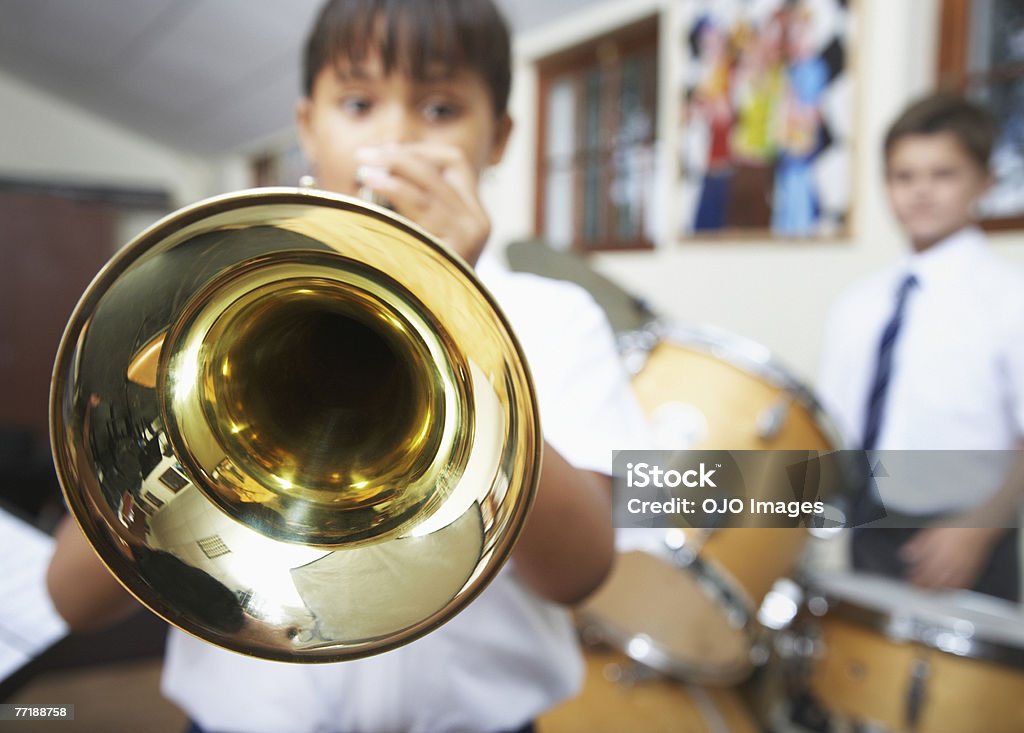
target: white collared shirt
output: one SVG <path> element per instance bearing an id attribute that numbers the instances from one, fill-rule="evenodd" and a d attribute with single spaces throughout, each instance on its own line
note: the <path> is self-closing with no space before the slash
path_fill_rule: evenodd
<path id="1" fill-rule="evenodd" d="M 858 447 L 862 440 L 870 382 L 873 378 L 881 334 L 894 312 L 898 287 L 908 274 L 916 275 L 918 285 L 910 291 L 893 357 L 892 372 L 877 450 L 1012 450 L 1024 434 L 1024 275 L 988 250 L 983 233 L 972 226 L 851 287 L 834 305 L 828 319 L 818 388 L 821 399 L 851 447 Z M 884 503 L 894 509 L 916 514 L 962 510 L 985 501 L 999 488 L 998 482 L 964 487 L 953 494 L 920 485 L 920 490 L 886 496 L 883 480 L 878 486 Z"/>
<path id="2" fill-rule="evenodd" d="M 207 731 L 244 731 L 248 733 L 488 733 L 516 728 L 573 694 L 582 684 L 583 668 L 572 623 L 566 609 L 541 599 L 520 583 L 510 563 L 467 609 L 436 631 L 399 649 L 366 659 L 327 665 L 292 665 L 249 658 L 211 646 L 172 628 L 168 643 L 163 691 Z M 487 257 L 478 264 L 477 273 L 497 299 L 526 352 L 538 394 L 545 439 L 575 467 L 611 474 L 612 450 L 647 446 L 647 427 L 620 362 L 604 315 L 590 296 L 577 286 L 527 274 L 512 274 Z"/>

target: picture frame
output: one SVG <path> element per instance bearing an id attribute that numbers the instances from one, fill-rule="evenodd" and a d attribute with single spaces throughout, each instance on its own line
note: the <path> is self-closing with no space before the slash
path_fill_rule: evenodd
<path id="1" fill-rule="evenodd" d="M 711 239 L 805 240 L 842 237 L 847 233 L 852 211 L 853 186 L 854 89 L 851 59 L 855 24 L 850 0 L 697 0 L 682 6 L 678 39 L 684 73 L 679 94 L 679 173 L 676 199 L 680 210 L 677 232 L 684 241 Z"/>

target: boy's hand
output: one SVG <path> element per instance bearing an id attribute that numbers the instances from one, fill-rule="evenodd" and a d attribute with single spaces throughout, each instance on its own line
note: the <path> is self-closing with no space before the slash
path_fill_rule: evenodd
<path id="1" fill-rule="evenodd" d="M 988 562 L 994 545 L 1004 530 L 998 528 L 972 527 L 933 527 L 921 531 L 901 549 L 900 555 L 907 565 L 907 580 L 920 587 L 934 589 L 949 588 L 971 588 Z"/>
<path id="2" fill-rule="evenodd" d="M 425 229 L 454 250 L 471 265 L 475 265 L 490 235 L 491 222 L 478 197 L 476 173 L 461 150 L 452 146 L 431 142 L 418 142 L 360 149 L 356 154 L 360 167 L 360 183 L 389 202 L 396 211 Z"/>

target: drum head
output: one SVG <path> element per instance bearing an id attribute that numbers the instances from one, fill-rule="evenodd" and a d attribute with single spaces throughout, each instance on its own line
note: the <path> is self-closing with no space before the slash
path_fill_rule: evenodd
<path id="1" fill-rule="evenodd" d="M 701 587 L 698 577 L 664 559 L 643 551 L 619 553 L 610 578 L 581 609 L 580 616 L 585 632 L 592 632 L 619 648 L 636 661 L 669 675 L 706 684 L 732 684 L 745 678 L 751 671 L 751 639 L 747 630 L 732 623 L 722 607 Z"/>
<path id="2" fill-rule="evenodd" d="M 648 337 L 646 358 L 633 381 L 634 391 L 650 419 L 658 449 L 694 449 L 739 450 L 775 449 L 828 451 L 840 447 L 835 431 L 811 392 L 774 358 L 768 349 L 752 341 L 706 326 L 671 324 L 657 327 L 659 339 L 652 349 Z"/>

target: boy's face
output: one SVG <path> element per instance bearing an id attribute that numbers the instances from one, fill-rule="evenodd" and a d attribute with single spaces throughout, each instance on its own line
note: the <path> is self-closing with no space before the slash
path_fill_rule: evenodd
<path id="1" fill-rule="evenodd" d="M 424 151 L 429 159 L 432 147 L 462 156 L 472 174 L 474 187 L 483 170 L 501 159 L 511 126 L 507 116 L 496 120 L 487 86 L 479 74 L 467 69 L 456 70 L 453 75 L 426 81 L 418 81 L 397 70 L 386 76 L 379 58 L 372 54 L 355 73 L 344 64 L 326 67 L 316 76 L 310 97 L 299 102 L 298 117 L 300 137 L 304 151 L 315 167 L 318 187 L 353 196 L 359 191 L 361 176 L 376 157 L 373 153 L 382 150 L 391 154 L 404 151 L 413 157 Z"/>
<path id="2" fill-rule="evenodd" d="M 916 250 L 924 250 L 967 225 L 973 220 L 975 206 L 990 184 L 989 176 L 966 151 L 953 133 L 941 132 L 932 134 L 910 135 L 899 139 L 892 145 L 886 161 L 886 178 L 889 201 L 897 219 Z"/>

